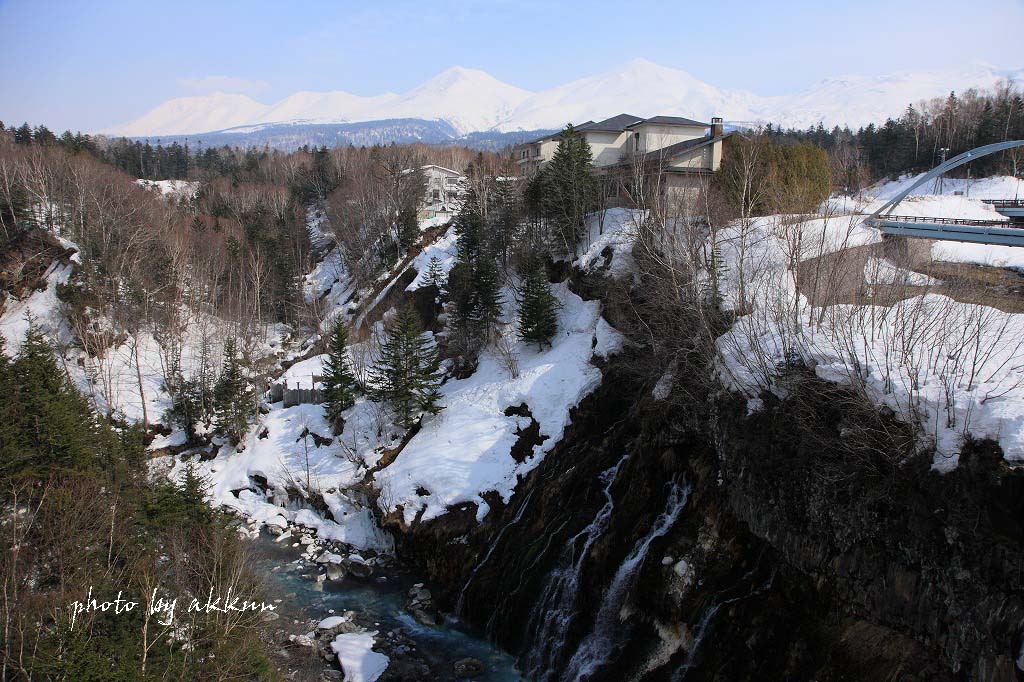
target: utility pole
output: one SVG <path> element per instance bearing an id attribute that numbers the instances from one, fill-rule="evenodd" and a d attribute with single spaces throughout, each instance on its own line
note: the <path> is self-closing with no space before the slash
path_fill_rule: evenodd
<path id="1" fill-rule="evenodd" d="M 942 194 L 943 186 L 943 175 L 939 175 L 936 179 L 936 193 L 940 195 Z M 940 165 L 946 161 L 947 153 L 951 150 L 947 147 L 943 147 L 939 149 L 940 153 Z"/>

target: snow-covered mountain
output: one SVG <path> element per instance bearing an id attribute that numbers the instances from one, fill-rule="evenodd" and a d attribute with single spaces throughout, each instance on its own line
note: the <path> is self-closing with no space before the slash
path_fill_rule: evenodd
<path id="1" fill-rule="evenodd" d="M 234 128 L 248 132 L 259 126 L 298 124 L 334 124 L 405 119 L 444 121 L 460 134 L 487 131 L 500 132 L 560 128 L 567 123 L 602 119 L 625 111 L 642 117 L 660 114 L 705 119 L 718 115 L 734 123 L 776 122 L 788 127 L 807 127 L 815 124 L 859 126 L 901 113 L 909 104 L 973 87 L 990 88 L 1003 78 L 1024 78 L 1024 70 L 1006 71 L 982 63 L 950 71 L 904 72 L 881 76 L 846 76 L 830 78 L 800 93 L 767 97 L 740 90 L 721 89 L 680 70 L 636 58 L 612 70 L 535 93 L 499 81 L 481 70 L 453 67 L 404 94 L 388 94 L 366 97 L 343 92 L 299 92 L 269 106 L 242 95 L 216 94 L 170 100 L 132 122 L 100 131 L 108 134 L 138 137 L 206 133 Z"/>
<path id="2" fill-rule="evenodd" d="M 992 89 L 1002 80 L 1008 79 L 1019 82 L 1024 75 L 1024 70 L 1001 70 L 986 64 L 976 64 L 964 68 L 948 71 L 916 72 L 899 72 L 882 76 L 845 76 L 826 79 L 808 90 L 793 96 L 777 98 L 760 110 L 758 118 L 780 123 L 787 127 L 805 128 L 823 122 L 826 126 L 848 124 L 852 127 L 882 122 L 888 117 L 900 114 L 911 104 L 947 95 L 952 91 L 962 93 L 969 88 Z"/>
<path id="3" fill-rule="evenodd" d="M 677 115 L 706 120 L 713 116 L 725 115 L 731 120 L 754 120 L 755 111 L 764 104 L 764 99 L 747 92 L 722 90 L 698 79 L 685 71 L 661 66 L 642 59 L 635 59 L 607 72 L 583 78 L 533 95 L 523 102 L 513 113 L 496 127 L 502 131 L 559 128 L 570 122 L 579 123 L 588 120 L 598 120 L 624 112 L 643 117 L 658 115 Z"/>
<path id="4" fill-rule="evenodd" d="M 378 120 L 402 118 L 437 119 L 447 120 L 460 134 L 492 129 L 508 116 L 518 106 L 532 95 L 528 91 L 502 82 L 482 71 L 457 67 L 453 67 L 382 107 L 373 111 L 373 118 Z"/>
<path id="5" fill-rule="evenodd" d="M 249 124 L 259 120 L 271 108 L 241 94 L 214 93 L 209 95 L 178 98 L 163 103 L 132 122 L 100 131 L 106 134 L 120 135 L 133 137 L 182 134 L 219 130 Z"/>

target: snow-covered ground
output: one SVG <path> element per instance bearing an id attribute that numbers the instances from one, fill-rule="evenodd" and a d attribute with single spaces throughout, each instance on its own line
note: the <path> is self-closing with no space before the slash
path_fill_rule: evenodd
<path id="1" fill-rule="evenodd" d="M 593 214 L 588 217 L 585 234 L 573 264 L 584 270 L 593 270 L 607 267 L 610 275 L 617 278 L 632 271 L 634 263 L 632 256 L 632 249 L 645 215 L 639 212 L 621 208 L 613 208 L 600 213 Z M 603 256 L 607 250 L 612 254 L 607 261 Z"/>
<path id="2" fill-rule="evenodd" d="M 559 441 L 569 423 L 569 411 L 598 386 L 602 373 L 591 361 L 597 344 L 602 352 L 614 352 L 620 343 L 617 333 L 602 321 L 600 302 L 580 300 L 564 283 L 551 287 L 561 304 L 558 331 L 550 349 L 539 350 L 514 338 L 512 329 L 506 331 L 518 364 L 518 375 L 511 374 L 502 356 L 491 349 L 482 353 L 477 371 L 467 379 L 451 380 L 441 388 L 443 411 L 424 418 L 421 429 L 392 464 L 375 475 L 382 492 L 380 504 L 390 510 L 402 507 L 406 523 L 411 523 L 422 510 L 424 521 L 442 515 L 449 506 L 471 501 L 478 506 L 477 518 L 483 518 L 489 510 L 481 495 L 495 490 L 507 503 L 519 478 L 532 470 Z M 546 440 L 534 447 L 533 454 L 520 464 L 509 454 L 518 439 L 517 430 L 525 430 L 531 423 L 527 417 L 505 415 L 506 410 L 526 403 Z M 505 320 L 515 320 L 511 294 L 506 291 Z"/>
<path id="3" fill-rule="evenodd" d="M 167 180 L 152 180 L 140 179 L 135 182 L 144 188 L 157 192 L 162 196 L 176 200 L 185 199 L 190 199 L 195 196 L 200 184 L 199 182 L 173 179 Z"/>
<path id="4" fill-rule="evenodd" d="M 914 190 L 910 196 L 930 195 L 935 196 L 962 196 L 966 198 L 978 200 L 989 199 L 1005 199 L 1024 198 L 1024 180 L 1008 176 L 995 176 L 974 179 L 942 177 L 941 182 L 933 180 Z M 914 175 L 905 175 L 895 180 L 887 180 L 873 186 L 866 192 L 876 198 L 888 201 L 922 177 L 924 173 Z"/>
<path id="5" fill-rule="evenodd" d="M 445 234 L 439 239 L 422 250 L 413 261 L 412 266 L 418 273 L 416 278 L 407 286 L 406 291 L 413 291 L 426 285 L 428 268 L 432 258 L 437 258 L 441 269 L 446 275 L 455 264 L 457 236 L 454 227 L 449 227 Z M 435 222 L 440 219 L 430 219 Z"/>
<path id="6" fill-rule="evenodd" d="M 776 381 L 779 367 L 796 354 L 822 378 L 855 387 L 872 402 L 890 406 L 899 416 L 919 423 L 925 438 L 936 445 L 935 468 L 945 471 L 956 466 L 961 439 L 967 434 L 999 440 L 1008 461 L 1024 461 L 1024 317 L 926 292 L 890 307 L 871 305 L 838 305 L 816 310 L 797 290 L 791 266 L 794 256 L 794 234 L 815 235 L 822 227 L 822 218 L 795 225 L 774 216 L 756 220 L 744 230 L 736 224 L 723 232 L 722 253 L 726 263 L 722 294 L 728 307 L 745 312 L 717 342 L 721 357 L 720 375 L 728 386 L 749 396 L 751 409 L 758 409 L 761 390 L 781 391 Z M 977 200 L 953 195 L 909 197 L 897 210 L 904 214 L 973 217 L 992 216 L 991 209 Z M 927 287 L 938 284 L 929 277 L 898 268 L 887 260 L 868 259 L 863 280 L 868 284 L 904 284 Z M 842 248 L 848 234 L 856 237 L 847 246 L 876 241 L 855 215 L 829 218 L 836 231 L 821 241 Z M 991 253 L 941 241 L 935 248 L 949 260 L 992 264 Z M 808 250 L 801 249 L 796 261 L 815 255 L 819 250 L 812 242 Z M 1013 249 L 1012 257 L 1024 265 L 1024 249 Z"/>
<path id="7" fill-rule="evenodd" d="M 388 656 L 374 651 L 372 649 L 377 632 L 358 632 L 338 634 L 331 646 L 337 657 L 345 676 L 345 682 L 374 682 L 384 673 L 390 662 Z"/>
<path id="8" fill-rule="evenodd" d="M 5 347 L 8 354 L 16 353 L 20 349 L 31 318 L 42 332 L 59 345 L 65 345 L 70 342 L 71 336 L 57 293 L 57 287 L 67 282 L 72 272 L 72 266 L 54 262 L 44 276 L 46 288 L 40 291 L 34 291 L 22 300 L 8 299 L 0 320 L 0 333 L 6 341 Z"/>

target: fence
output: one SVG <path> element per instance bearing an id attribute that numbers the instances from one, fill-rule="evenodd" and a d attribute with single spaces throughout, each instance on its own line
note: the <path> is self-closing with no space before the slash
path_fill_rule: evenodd
<path id="1" fill-rule="evenodd" d="M 270 386 L 269 397 L 270 402 L 283 402 L 284 407 L 290 407 L 301 404 L 318 404 L 324 401 L 323 393 L 322 389 L 314 388 L 288 388 L 286 380 L 284 383 L 276 383 Z M 315 376 L 311 376 L 311 384 L 314 385 L 321 380 L 321 377 Z"/>

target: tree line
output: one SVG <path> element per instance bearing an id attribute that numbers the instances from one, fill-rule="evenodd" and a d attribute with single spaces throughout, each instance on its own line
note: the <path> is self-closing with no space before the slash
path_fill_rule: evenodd
<path id="1" fill-rule="evenodd" d="M 190 465 L 177 482 L 150 480 L 141 427 L 118 425 L 97 414 L 55 359 L 54 349 L 32 323 L 16 352 L 8 353 L 0 342 L 0 391 L 6 397 L 0 409 L 0 543 L 0 580 L 5 598 L 0 602 L 0 666 L 4 679 L 136 680 L 145 679 L 272 679 L 273 672 L 258 613 L 186 613 L 183 605 L 172 623 L 153 615 L 151 608 L 157 599 L 205 599 L 210 590 L 254 601 L 260 599 L 259 581 L 248 568 L 234 520 L 206 504 L 206 483 Z M 103 603 L 120 596 L 139 605 L 130 611 L 106 609 L 72 615 L 71 604 L 91 597 Z"/>
<path id="2" fill-rule="evenodd" d="M 765 133 L 774 139 L 787 138 L 814 143 L 829 152 L 836 182 L 840 189 L 855 192 L 878 180 L 926 170 L 949 158 L 979 146 L 1003 141 L 1024 139 L 1024 97 L 1019 87 L 1011 82 L 1004 82 L 992 90 L 969 90 L 909 106 L 902 114 L 879 124 L 872 123 L 855 131 L 837 127 L 827 130 L 821 125 L 803 131 L 768 128 Z M 981 158 L 951 172 L 962 176 L 970 171 L 977 178 L 1001 173 L 1018 177 L 1024 170 L 1024 152 L 1015 149 Z"/>

